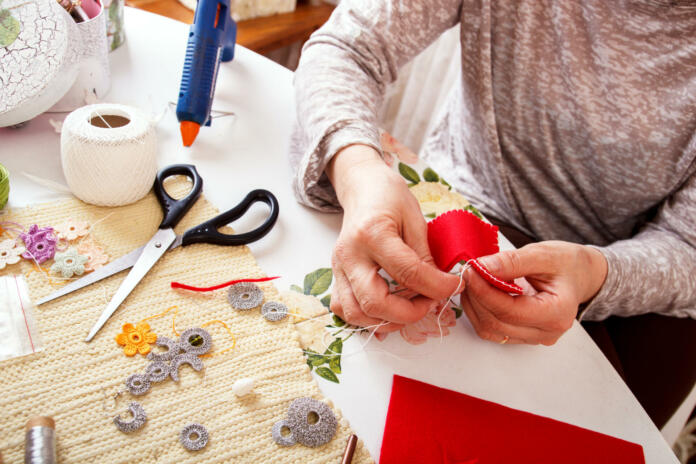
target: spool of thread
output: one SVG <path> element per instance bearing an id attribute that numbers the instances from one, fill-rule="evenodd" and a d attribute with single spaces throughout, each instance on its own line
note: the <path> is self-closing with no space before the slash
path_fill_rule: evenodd
<path id="1" fill-rule="evenodd" d="M 136 108 L 115 104 L 95 104 L 79 108 L 68 115 L 63 124 L 61 135 L 61 154 L 63 170 L 69 187 L 74 195 L 85 202 L 102 206 L 119 206 L 132 203 L 140 199 L 149 192 L 153 184 L 157 170 L 157 141 L 154 127 L 147 115 Z"/>
<path id="2" fill-rule="evenodd" d="M 10 189 L 9 172 L 1 163 L 0 165 L 0 209 L 5 207 L 7 203 L 9 196 Z"/>
<path id="3" fill-rule="evenodd" d="M 57 462 L 55 440 L 55 421 L 50 417 L 35 416 L 29 419 L 26 424 L 25 429 L 25 464 L 54 464 Z"/>

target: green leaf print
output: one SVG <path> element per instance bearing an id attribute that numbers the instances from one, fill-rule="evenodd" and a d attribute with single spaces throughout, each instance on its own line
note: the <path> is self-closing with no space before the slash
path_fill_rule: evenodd
<path id="1" fill-rule="evenodd" d="M 400 162 L 398 166 L 398 169 L 400 173 L 404 178 L 412 183 L 416 184 L 420 182 L 420 177 L 414 169 L 409 166 L 405 164 Z"/>
<path id="2" fill-rule="evenodd" d="M 320 268 L 306 275 L 304 281 L 304 294 L 316 296 L 325 292 L 331 284 L 333 275 L 331 268 Z"/>
<path id="3" fill-rule="evenodd" d="M 428 167 L 423 172 L 423 177 L 425 181 L 430 182 L 438 182 L 440 178 L 439 177 L 437 173 L 432 169 Z"/>
<path id="4" fill-rule="evenodd" d="M 327 309 L 330 308 L 331 296 L 331 294 L 327 294 L 320 300 L 323 306 L 327 308 Z"/>
<path id="5" fill-rule="evenodd" d="M 331 381 L 335 383 L 339 383 L 339 380 L 335 373 L 330 369 L 326 367 L 320 367 L 316 369 L 316 373 L 321 377 L 327 380 Z"/>

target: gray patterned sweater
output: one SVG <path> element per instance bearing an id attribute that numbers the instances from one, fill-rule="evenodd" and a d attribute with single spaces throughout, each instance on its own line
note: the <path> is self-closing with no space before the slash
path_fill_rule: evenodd
<path id="1" fill-rule="evenodd" d="M 399 68 L 450 27 L 461 23 L 462 74 L 426 143 L 423 158 L 482 210 L 542 241 L 552 239 L 596 245 L 607 258 L 609 266 L 606 282 L 587 308 L 584 318 L 601 320 L 612 314 L 623 316 L 652 312 L 696 318 L 696 0 L 342 0 L 331 18 L 305 45 L 295 80 L 299 128 L 291 154 L 296 195 L 304 203 L 327 212 L 339 209 L 335 195 L 323 171 L 333 154 L 349 144 L 362 143 L 379 149 L 377 112 L 387 84 L 395 79 Z"/>

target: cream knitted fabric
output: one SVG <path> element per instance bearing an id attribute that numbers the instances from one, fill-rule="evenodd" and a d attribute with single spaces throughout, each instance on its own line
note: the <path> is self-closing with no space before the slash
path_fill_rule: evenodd
<path id="1" fill-rule="evenodd" d="M 24 451 L 24 423 L 32 415 L 52 416 L 56 422 L 58 460 L 62 463 L 135 463 L 139 462 L 178 463 L 322 463 L 339 461 L 352 430 L 334 407 L 339 423 L 335 438 L 326 445 L 315 449 L 299 445 L 287 448 L 276 445 L 271 436 L 272 424 L 286 417 L 289 403 L 302 396 L 324 400 L 305 363 L 294 327 L 288 320 L 270 323 L 261 316 L 260 309 L 239 312 L 229 307 L 224 289 L 207 295 L 171 290 L 170 280 L 183 280 L 194 285 L 206 285 L 239 278 L 264 276 L 247 247 L 226 247 L 196 244 L 166 253 L 89 344 L 82 340 L 124 277 L 125 272 L 37 308 L 35 315 L 45 346 L 44 352 L 0 363 L 0 451 L 6 462 L 21 462 Z M 174 305 L 179 307 L 175 325 L 179 332 L 217 318 L 228 324 L 236 338 L 236 349 L 215 355 L 232 344 L 229 335 L 218 323 L 207 327 L 213 338 L 212 357 L 204 358 L 205 370 L 197 373 L 187 366 L 181 368 L 179 382 L 167 381 L 154 384 L 148 393 L 136 398 L 127 393 L 118 397 L 113 413 L 106 413 L 104 395 L 124 389 L 124 379 L 134 373 L 143 371 L 150 362 L 141 355 L 127 357 L 114 339 L 126 322 L 134 323 Z M 91 233 L 110 256 L 117 257 L 146 242 L 156 230 L 162 213 L 152 192 L 135 204 L 117 208 L 95 207 L 73 200 L 12 211 L 3 218 L 24 224 L 57 225 L 69 218 L 93 223 L 106 217 Z M 113 415 L 126 412 L 131 401 L 138 401 L 147 413 L 147 422 L 138 432 L 122 434 L 113 423 Z M 179 432 L 191 422 L 201 423 L 211 435 L 208 445 L 199 452 L 189 452 L 179 443 Z M 199 200 L 177 228 L 178 233 L 218 213 L 205 199 Z M 54 290 L 44 274 L 32 271 L 27 278 L 34 300 Z M 253 376 L 258 382 L 254 392 L 241 398 L 235 396 L 231 388 L 236 379 Z M 147 321 L 157 335 L 174 338 L 170 315 Z M 29 262 L 7 267 L 2 273 L 28 273 L 32 267 Z M 278 293 L 271 283 L 261 283 L 267 301 L 278 300 Z M 360 442 L 354 463 L 372 462 L 364 446 Z M 173 182 L 172 191 L 183 190 L 184 182 Z"/>

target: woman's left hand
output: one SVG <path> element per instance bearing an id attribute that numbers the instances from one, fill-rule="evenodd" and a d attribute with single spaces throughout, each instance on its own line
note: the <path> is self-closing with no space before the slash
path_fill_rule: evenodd
<path id="1" fill-rule="evenodd" d="M 471 269 L 465 271 L 466 290 L 461 296 L 462 307 L 480 338 L 500 343 L 520 343 L 552 345 L 570 328 L 577 314 L 578 306 L 594 297 L 602 286 L 607 274 L 607 262 L 602 253 L 591 247 L 560 241 L 547 241 L 528 245 L 517 250 L 503 252 L 480 258 L 479 262 L 498 278 L 508 281 L 524 277 L 537 292 L 532 295 L 512 296 L 492 286 Z"/>

